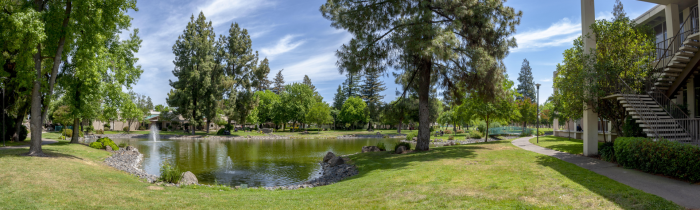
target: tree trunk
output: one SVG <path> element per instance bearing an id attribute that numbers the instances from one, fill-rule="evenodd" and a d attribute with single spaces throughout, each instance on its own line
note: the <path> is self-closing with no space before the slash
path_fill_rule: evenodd
<path id="1" fill-rule="evenodd" d="M 66 15 L 63 20 L 62 27 L 63 28 L 61 37 L 59 40 L 58 47 L 55 54 L 51 75 L 49 82 L 49 90 L 46 96 L 45 104 L 48 105 L 50 104 L 53 95 L 53 91 L 58 72 L 59 67 L 62 59 L 62 54 L 65 42 L 65 37 L 66 37 L 65 33 L 67 26 L 69 22 L 72 6 L 71 0 L 68 0 L 66 4 L 66 9 L 65 13 Z M 46 122 L 46 118 L 48 109 L 44 109 L 42 115 L 42 123 Z"/>
<path id="2" fill-rule="evenodd" d="M 488 142 L 489 126 L 489 115 L 486 115 L 486 121 L 485 119 L 486 124 L 485 137 L 485 142 Z"/>
<path id="3" fill-rule="evenodd" d="M 81 126 L 80 125 L 80 119 L 78 118 L 74 118 L 73 128 L 72 133 L 73 131 L 72 137 L 70 143 L 79 143 L 79 130 Z"/>
<path id="4" fill-rule="evenodd" d="M 402 124 L 402 119 L 399 123 L 398 127 L 397 128 L 397 133 L 400 134 L 401 134 Z"/>
<path id="5" fill-rule="evenodd" d="M 19 115 L 15 123 L 15 132 L 11 139 L 13 141 L 17 142 L 21 141 L 19 138 L 20 128 L 22 124 L 25 115 L 23 114 L 21 115 Z M 5 126 L 4 124 L 3 126 Z"/>
<path id="6" fill-rule="evenodd" d="M 419 80 L 419 88 L 418 92 L 419 98 L 419 128 L 417 141 L 416 150 L 423 151 L 429 150 L 430 133 L 429 130 L 430 123 L 429 114 L 429 92 L 430 88 L 431 66 L 432 65 L 431 60 L 425 58 L 421 58 L 420 63 L 419 69 L 420 73 Z"/>
<path id="7" fill-rule="evenodd" d="M 41 114 L 42 106 L 40 89 L 41 91 L 41 82 L 42 78 L 41 71 L 41 44 L 37 44 L 37 52 L 34 57 L 36 76 L 35 80 L 33 81 L 33 85 L 31 99 L 31 121 L 30 125 L 31 129 L 31 140 L 30 149 L 28 155 L 31 156 L 46 156 L 43 152 L 41 147 L 42 143 Z M 41 8 L 37 6 L 37 10 L 40 12 Z M 41 2 L 37 1 L 37 5 L 41 4 Z"/>
<path id="8" fill-rule="evenodd" d="M 206 133 L 209 134 L 210 130 L 210 120 L 211 119 L 207 118 L 207 123 L 206 124 L 207 130 L 206 128 Z"/>

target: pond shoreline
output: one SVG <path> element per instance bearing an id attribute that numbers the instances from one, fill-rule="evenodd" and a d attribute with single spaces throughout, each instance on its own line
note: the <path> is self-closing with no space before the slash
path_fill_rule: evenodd
<path id="1" fill-rule="evenodd" d="M 308 137 L 300 136 L 287 136 L 268 134 L 265 136 L 225 136 L 203 135 L 159 135 L 160 139 L 175 140 L 199 140 L 197 139 L 206 140 L 268 140 L 291 139 L 365 139 L 388 138 L 405 138 L 406 134 L 391 134 L 387 135 L 367 134 L 361 134 L 343 135 L 332 137 L 326 137 L 312 136 Z M 97 134 L 95 138 L 101 138 L 105 137 L 119 139 L 128 139 L 132 138 L 143 139 L 147 139 L 150 134 Z"/>

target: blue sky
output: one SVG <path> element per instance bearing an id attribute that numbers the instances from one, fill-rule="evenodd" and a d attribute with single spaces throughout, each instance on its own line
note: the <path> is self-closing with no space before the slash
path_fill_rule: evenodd
<path id="1" fill-rule="evenodd" d="M 330 26 L 330 22 L 322 17 L 318 9 L 326 1 L 322 0 L 290 1 L 278 0 L 236 0 L 150 1 L 140 0 L 137 5 L 140 11 L 128 13 L 133 17 L 132 28 L 140 28 L 140 36 L 143 40 L 142 47 L 137 55 L 144 71 L 137 85 L 133 87 L 134 91 L 151 97 L 155 104 L 166 104 L 165 100 L 170 89 L 168 80 L 176 80 L 172 73 L 174 56 L 172 52 L 172 46 L 187 24 L 191 15 L 197 15 L 201 10 L 212 21 L 217 35 L 227 33 L 232 22 L 237 22 L 251 34 L 254 49 L 263 57 L 270 59 L 270 80 L 282 68 L 286 83 L 301 82 L 304 75 L 308 75 L 325 101 L 331 103 L 337 88 L 346 78 L 337 71 L 335 52 L 343 43 L 347 43 L 351 38 L 350 34 L 342 30 L 337 30 Z M 504 60 L 509 78 L 517 83 L 517 78 L 523 59 L 529 59 L 535 81 L 542 84 L 540 91 L 540 102 L 544 102 L 552 93 L 552 77 L 556 64 L 562 61 L 562 52 L 572 46 L 573 40 L 581 34 L 580 15 L 580 0 L 511 0 L 505 4 L 523 12 L 523 16 L 515 37 L 518 41 L 519 47 L 511 50 L 510 55 Z M 626 13 L 633 18 L 652 8 L 654 4 L 633 0 L 622 0 Z M 595 1 L 597 18 L 610 18 L 614 0 L 609 0 Z M 394 83 L 394 77 L 383 77 L 388 89 L 384 93 L 386 102 L 395 99 L 395 92 L 399 87 Z"/>

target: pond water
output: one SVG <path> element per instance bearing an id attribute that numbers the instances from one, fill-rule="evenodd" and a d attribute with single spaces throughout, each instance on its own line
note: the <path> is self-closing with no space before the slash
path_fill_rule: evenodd
<path id="1" fill-rule="evenodd" d="M 328 151 L 340 155 L 353 154 L 361 151 L 362 146 L 376 145 L 383 141 L 388 149 L 392 148 L 400 139 L 359 139 L 349 140 L 327 139 L 287 140 L 163 140 L 156 142 L 146 139 L 113 139 L 116 144 L 126 143 L 137 148 L 145 156 L 141 168 L 150 174 L 160 175 L 160 165 L 164 160 L 175 164 L 183 171 L 190 171 L 195 174 L 201 184 L 226 184 L 232 186 L 244 184 L 251 186 L 281 186 L 301 183 L 319 176 L 322 169 L 318 163 Z"/>

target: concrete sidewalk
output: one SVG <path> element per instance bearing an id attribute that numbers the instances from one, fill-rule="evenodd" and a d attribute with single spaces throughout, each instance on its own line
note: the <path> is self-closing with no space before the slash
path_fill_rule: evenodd
<path id="1" fill-rule="evenodd" d="M 676 203 L 687 208 L 700 209 L 700 185 L 694 185 L 689 183 L 630 169 L 625 169 L 621 167 L 617 167 L 617 164 L 611 163 L 593 158 L 556 151 L 538 146 L 528 142 L 532 137 L 528 138 L 520 138 L 512 141 L 512 144 L 523 149 L 557 158 L 594 172 L 629 186 L 661 197 Z"/>
<path id="2" fill-rule="evenodd" d="M 31 145 L 12 146 L 5 147 L 1 147 L 2 146 L 2 142 L 0 142 L 0 146 L 0 150 L 5 149 L 14 149 L 23 148 L 27 148 Z M 53 143 L 57 143 L 59 141 L 47 139 L 43 139 L 42 141 L 42 145 L 53 144 Z"/>

